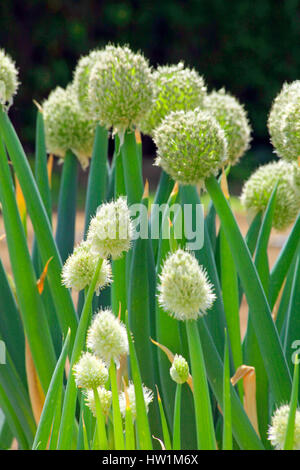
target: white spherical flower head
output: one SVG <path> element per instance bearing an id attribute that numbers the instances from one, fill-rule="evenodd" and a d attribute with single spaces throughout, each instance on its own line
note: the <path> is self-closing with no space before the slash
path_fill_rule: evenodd
<path id="1" fill-rule="evenodd" d="M 129 404 L 133 419 L 136 419 L 136 402 L 134 384 L 131 382 L 128 384 L 127 391 L 129 402 Z M 144 401 L 146 406 L 146 410 L 148 413 L 149 406 L 150 404 L 153 400 L 153 393 L 150 389 L 143 385 L 143 391 Z M 120 409 L 122 415 L 125 419 L 126 409 L 126 401 L 125 392 L 121 392 L 119 395 L 119 399 Z"/>
<path id="2" fill-rule="evenodd" d="M 170 371 L 170 375 L 171 377 L 176 383 L 181 384 L 185 383 L 188 380 L 189 376 L 189 367 L 187 362 L 183 356 L 179 355 L 176 354 L 173 360 L 172 367 L 171 365 Z"/>
<path id="3" fill-rule="evenodd" d="M 16 93 L 19 85 L 18 78 L 18 72 L 15 66 L 15 64 L 12 60 L 9 55 L 6 54 L 4 50 L 0 50 L 0 105 L 5 107 L 9 107 L 12 103 L 13 97 Z"/>
<path id="4" fill-rule="evenodd" d="M 90 244 L 87 242 L 83 242 L 75 248 L 73 253 L 68 258 L 63 266 L 62 275 L 62 282 L 67 288 L 71 288 L 77 291 L 80 291 L 89 286 L 91 282 L 98 263 L 99 257 L 92 253 L 90 249 Z M 95 288 L 96 294 L 99 295 L 101 289 L 110 284 L 112 280 L 111 264 L 108 260 L 104 259 L 102 263 L 101 267 Z"/>
<path id="5" fill-rule="evenodd" d="M 80 58 L 74 72 L 73 81 L 74 90 L 77 96 L 80 105 L 82 110 L 87 117 L 91 117 L 91 104 L 88 97 L 88 87 L 91 71 L 96 62 L 101 59 L 103 52 L 102 50 L 92 50 L 88 55 Z"/>
<path id="6" fill-rule="evenodd" d="M 253 216 L 259 212 L 264 212 L 266 209 L 273 190 L 278 182 L 272 225 L 276 230 L 285 230 L 296 218 L 300 209 L 300 169 L 296 163 L 290 163 L 281 159 L 280 161 L 269 163 L 258 168 L 251 176 L 244 186 L 242 192 L 241 201 L 244 206 L 249 212 Z"/>
<path id="7" fill-rule="evenodd" d="M 126 328 L 122 322 L 113 314 L 111 310 L 107 309 L 108 310 L 100 310 L 95 316 L 87 334 L 87 347 L 98 357 L 104 360 L 109 366 L 112 360 L 118 365 L 119 364 L 120 356 L 128 354 L 128 340 Z"/>
<path id="8" fill-rule="evenodd" d="M 205 113 L 196 108 L 195 110 L 186 112 L 183 111 L 171 112 L 154 131 L 154 141 L 157 147 L 157 158 L 155 164 L 162 167 L 172 178 L 182 184 L 190 185 L 203 182 L 207 177 L 217 174 L 218 170 L 222 167 L 227 159 L 227 142 L 224 131 L 213 117 L 207 113 Z"/>
<path id="9" fill-rule="evenodd" d="M 204 109 L 213 115 L 224 131 L 228 144 L 227 152 L 228 158 L 227 164 L 234 165 L 241 158 L 249 147 L 251 132 L 246 112 L 243 107 L 236 98 L 225 92 L 222 88 L 221 90 L 212 92 L 204 98 Z"/>
<path id="10" fill-rule="evenodd" d="M 43 104 L 43 112 L 45 127 L 45 132 L 47 151 L 63 158 L 68 150 L 72 150 L 79 160 L 83 168 L 86 168 L 92 153 L 96 127 L 96 122 L 85 117 L 80 107 L 72 85 L 70 85 L 65 89 L 58 87 L 50 93 L 49 97 Z"/>
<path id="11" fill-rule="evenodd" d="M 273 103 L 268 120 L 268 127 L 272 143 L 278 156 L 290 161 L 297 161 L 299 154 L 300 146 L 299 121 L 298 123 L 300 112 L 300 79 L 289 84 L 285 83 Z"/>
<path id="12" fill-rule="evenodd" d="M 115 133 L 122 133 L 126 130 L 139 125 L 142 118 L 153 105 L 154 93 L 154 89 L 151 69 L 147 60 L 140 53 L 134 53 L 127 47 L 108 45 L 104 50 L 92 68 L 89 81 L 89 101 L 91 104 L 92 115 L 99 120 L 100 124 L 108 128 L 113 128 Z"/>
<path id="13" fill-rule="evenodd" d="M 284 446 L 285 438 L 288 422 L 290 407 L 289 405 L 283 405 L 276 410 L 272 417 L 271 424 L 268 430 L 268 438 L 271 442 L 274 447 L 278 450 L 283 450 Z M 293 450 L 300 450 L 300 412 L 299 408 L 296 412 L 295 421 L 295 428 L 294 435 Z"/>
<path id="14" fill-rule="evenodd" d="M 99 207 L 96 214 L 92 219 L 90 223 L 87 238 L 91 245 L 92 252 L 104 258 L 111 256 L 114 259 L 120 258 L 124 252 L 129 251 L 133 232 L 132 223 L 130 217 L 130 212 L 127 203 L 126 198 L 120 197 L 115 201 L 103 204 Z"/>
<path id="15" fill-rule="evenodd" d="M 153 74 L 153 79 L 156 90 L 156 96 L 155 103 L 151 110 L 146 115 L 141 124 L 141 128 L 142 132 L 152 136 L 154 130 L 171 111 L 187 111 L 202 106 L 204 97 L 206 93 L 206 89 L 203 78 L 194 70 L 183 66 L 185 65 L 181 62 L 176 65 L 166 66 L 160 66 Z"/>
<path id="16" fill-rule="evenodd" d="M 106 366 L 102 360 L 93 355 L 86 351 L 81 357 L 79 361 L 73 368 L 73 372 L 75 377 L 75 381 L 78 388 L 90 389 L 94 389 L 104 385 L 108 379 L 108 371 Z"/>
<path id="17" fill-rule="evenodd" d="M 107 390 L 103 387 L 98 387 L 97 391 L 98 393 L 102 413 L 106 416 L 109 414 L 110 409 L 112 401 L 112 392 L 108 390 Z M 85 394 L 86 398 L 85 402 L 87 406 L 88 406 L 94 417 L 97 417 L 95 399 L 93 390 L 87 390 Z"/>
<path id="18" fill-rule="evenodd" d="M 195 320 L 200 316 L 204 315 L 207 310 L 211 308 L 216 297 L 213 292 L 213 288 L 204 269 L 198 263 L 195 257 L 186 251 L 179 249 L 168 256 L 163 265 L 162 271 L 159 277 L 161 283 L 158 285 L 159 295 L 158 299 L 161 307 L 178 320 Z"/>

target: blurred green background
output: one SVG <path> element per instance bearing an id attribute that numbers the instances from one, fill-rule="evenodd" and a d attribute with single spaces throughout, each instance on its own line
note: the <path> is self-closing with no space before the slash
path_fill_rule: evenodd
<path id="1" fill-rule="evenodd" d="M 281 88 L 283 82 L 297 79 L 300 75 L 300 2 L 295 0 L 190 0 L 136 1 L 132 0 L 114 1 L 87 0 L 83 1 L 41 0 L 0 0 L 0 44 L 15 60 L 19 68 L 22 85 L 10 113 L 28 153 L 32 153 L 34 149 L 35 108 L 31 100 L 42 101 L 56 85 L 65 86 L 72 78 L 72 72 L 79 57 L 93 48 L 103 46 L 108 42 L 128 44 L 135 50 L 142 50 L 153 65 L 177 62 L 183 60 L 188 65 L 195 67 L 205 78 L 209 89 L 224 87 L 239 98 L 246 106 L 254 132 L 251 150 L 233 172 L 233 181 L 238 182 L 246 177 L 257 165 L 273 158 L 266 125 L 267 117 L 272 101 Z M 146 153 L 153 156 L 154 148 L 147 138 L 144 142 Z"/>

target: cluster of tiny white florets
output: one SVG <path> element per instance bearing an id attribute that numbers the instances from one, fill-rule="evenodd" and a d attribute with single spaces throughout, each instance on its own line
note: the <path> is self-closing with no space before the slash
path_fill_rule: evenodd
<path id="1" fill-rule="evenodd" d="M 101 310 L 96 314 L 88 331 L 87 338 L 87 347 L 98 357 L 105 361 L 105 363 L 109 365 L 113 360 L 117 365 L 119 364 L 120 356 L 128 354 L 128 340 L 126 328 L 122 322 L 113 314 L 111 310 L 107 309 L 105 310 Z"/>
<path id="2" fill-rule="evenodd" d="M 290 409 L 290 405 L 283 405 L 276 410 L 272 417 L 271 425 L 268 430 L 268 438 L 271 442 L 274 447 L 278 450 L 283 450 L 284 446 L 287 427 Z M 293 450 L 300 450 L 300 409 L 296 410 L 295 422 L 294 435 Z"/>
<path id="3" fill-rule="evenodd" d="M 208 177 L 216 174 L 227 159 L 227 142 L 224 131 L 213 117 L 210 114 L 202 112 L 197 108 L 192 111 L 183 111 L 171 112 L 154 131 L 154 141 L 157 147 L 157 158 L 155 164 L 162 167 L 172 178 L 182 184 L 186 184 L 190 185 L 202 182 Z"/>
<path id="4" fill-rule="evenodd" d="M 18 72 L 13 61 L 10 56 L 6 54 L 4 50 L 0 50 L 0 104 L 8 107 L 12 104 L 13 98 L 17 91 L 19 85 L 18 78 Z"/>
<path id="5" fill-rule="evenodd" d="M 85 117 L 80 107 L 72 85 L 70 85 L 65 89 L 58 87 L 50 93 L 49 97 L 43 104 L 43 114 L 45 126 L 46 145 L 48 152 L 63 158 L 68 150 L 72 150 L 79 160 L 83 168 L 87 167 L 90 158 L 92 154 L 96 126 L 96 122 Z"/>
<path id="6" fill-rule="evenodd" d="M 63 266 L 62 275 L 62 282 L 67 288 L 71 288 L 77 291 L 80 291 L 89 286 L 92 280 L 99 259 L 100 258 L 91 253 L 89 242 L 83 241 L 75 248 L 73 252 L 68 258 Z M 112 274 L 110 262 L 104 258 L 103 260 L 95 288 L 96 294 L 99 295 L 101 288 L 111 283 L 112 279 Z"/>
<path id="7" fill-rule="evenodd" d="M 248 120 L 246 111 L 236 98 L 225 92 L 226 90 L 222 89 L 218 91 L 214 91 L 206 96 L 204 99 L 204 109 L 208 111 L 215 118 L 222 128 L 224 130 L 228 145 L 227 152 L 227 163 L 231 165 L 235 164 L 243 155 L 248 148 L 251 138 L 251 129 Z"/>
<path id="8" fill-rule="evenodd" d="M 130 212 L 127 203 L 126 198 L 120 197 L 115 201 L 103 204 L 99 207 L 96 214 L 91 220 L 89 227 L 87 238 L 91 246 L 91 251 L 103 258 L 111 256 L 114 259 L 120 258 L 124 252 L 129 251 L 133 232 L 132 223 L 130 217 Z"/>
<path id="9" fill-rule="evenodd" d="M 280 161 L 274 162 L 261 166 L 256 170 L 245 184 L 242 191 L 241 201 L 245 208 L 253 215 L 265 211 L 273 190 L 278 182 L 274 212 L 273 217 L 273 227 L 279 230 L 283 230 L 289 226 L 296 218 L 300 209 L 300 169 L 296 163 L 290 163 L 281 159 Z"/>
<path id="10" fill-rule="evenodd" d="M 106 366 L 102 360 L 93 355 L 88 352 L 84 352 L 81 357 L 77 364 L 75 364 L 73 368 L 73 372 L 75 377 L 75 381 L 78 388 L 91 389 L 95 389 L 103 385 L 107 382 L 108 378 L 108 371 Z"/>
<path id="11" fill-rule="evenodd" d="M 109 414 L 110 406 L 111 408 L 112 398 L 112 392 L 109 390 L 107 390 L 103 387 L 98 387 L 97 390 L 99 398 L 102 413 L 106 416 Z M 85 402 L 91 411 L 94 417 L 97 417 L 95 400 L 94 391 L 92 390 L 86 390 L 85 395 L 86 398 Z"/>
<path id="12" fill-rule="evenodd" d="M 298 80 L 289 84 L 285 83 L 280 93 L 278 94 L 273 103 L 268 120 L 268 126 L 272 143 L 278 156 L 290 161 L 297 161 L 300 154 L 300 126 L 299 122 L 300 116 L 300 81 Z"/>
<path id="13" fill-rule="evenodd" d="M 135 419 L 136 417 L 136 405 L 135 390 L 134 385 L 131 381 L 128 385 L 127 390 L 128 397 L 130 409 L 132 414 L 132 418 Z M 153 393 L 150 389 L 143 385 L 143 394 L 147 412 L 148 412 L 149 405 L 153 400 Z M 126 409 L 126 399 L 125 392 L 121 392 L 119 395 L 119 399 L 120 409 L 122 415 L 125 419 Z"/>
<path id="14" fill-rule="evenodd" d="M 162 271 L 159 277 L 160 281 L 158 286 L 159 294 L 158 300 L 163 309 L 179 320 L 194 320 L 205 314 L 207 310 L 211 308 L 215 299 L 212 286 L 208 279 L 206 272 L 198 263 L 195 257 L 186 251 L 179 249 L 168 256 L 163 265 Z"/>
<path id="15" fill-rule="evenodd" d="M 181 110 L 186 111 L 202 106 L 204 97 L 206 93 L 206 89 L 203 78 L 194 70 L 184 66 L 183 61 L 178 64 L 169 66 L 160 66 L 154 71 L 153 76 L 154 85 L 156 88 L 156 95 L 155 104 L 142 121 L 141 126 L 142 132 L 151 136 L 154 130 L 171 111 L 177 111 Z"/>
<path id="16" fill-rule="evenodd" d="M 97 57 L 90 73 L 88 88 L 88 95 L 91 111 L 91 115 L 107 128 L 113 128 L 115 133 L 122 133 L 126 130 L 139 125 L 141 120 L 152 106 L 154 98 L 154 89 L 151 69 L 147 60 L 141 53 L 134 53 L 127 47 L 108 45 L 101 52 Z"/>
<path id="17" fill-rule="evenodd" d="M 170 371 L 170 375 L 171 377 L 176 383 L 181 384 L 185 383 L 188 380 L 189 376 L 189 367 L 187 362 L 183 356 L 179 355 L 176 354 L 173 360 L 172 367 L 171 365 Z"/>
<path id="18" fill-rule="evenodd" d="M 73 78 L 73 82 L 74 90 L 77 95 L 78 100 L 83 112 L 84 112 L 87 117 L 90 117 L 91 111 L 91 106 L 88 95 L 88 87 L 91 70 L 96 62 L 101 59 L 103 52 L 102 50 L 92 50 L 88 55 L 80 58 L 74 72 Z"/>

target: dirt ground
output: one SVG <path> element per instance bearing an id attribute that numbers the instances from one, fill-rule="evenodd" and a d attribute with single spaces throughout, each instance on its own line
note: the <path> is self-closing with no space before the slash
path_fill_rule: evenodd
<path id="1" fill-rule="evenodd" d="M 272 231 L 268 253 L 270 266 L 273 266 L 279 252 L 287 237 L 289 230 L 279 234 L 278 232 Z M 11 273 L 11 269 L 9 259 L 5 237 L 1 237 L 4 233 L 4 226 L 2 217 L 0 214 L 0 257 L 6 271 Z M 77 215 L 76 224 L 76 243 L 82 241 L 84 226 L 84 214 L 80 211 Z M 243 337 L 246 328 L 248 307 L 245 298 L 244 298 L 242 302 L 240 313 L 241 319 L 241 332 Z M 244 236 L 246 234 L 248 227 L 246 216 L 243 214 L 236 214 L 237 220 L 243 234 Z M 29 246 L 31 249 L 33 237 L 33 230 L 30 222 L 28 219 L 28 238 Z M 55 232 L 56 220 L 56 214 L 54 214 L 53 221 L 54 230 Z"/>

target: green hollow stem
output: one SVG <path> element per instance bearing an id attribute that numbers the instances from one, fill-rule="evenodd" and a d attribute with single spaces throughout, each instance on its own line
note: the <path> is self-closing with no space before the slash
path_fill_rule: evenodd
<path id="1" fill-rule="evenodd" d="M 135 438 L 134 425 L 131 408 L 130 407 L 126 407 L 125 420 L 125 436 L 126 450 L 135 450 Z"/>
<path id="2" fill-rule="evenodd" d="M 78 360 L 83 349 L 91 311 L 92 302 L 95 289 L 103 261 L 100 257 L 93 276 L 93 277 L 86 296 L 84 305 L 77 330 L 70 363 L 70 373 L 68 379 L 65 396 L 63 407 L 58 445 L 58 449 L 65 450 L 69 449 L 71 445 L 75 413 L 77 393 L 76 385 L 72 369 L 74 365 Z"/>
<path id="3" fill-rule="evenodd" d="M 93 391 L 95 403 L 96 411 L 96 417 L 97 415 L 96 421 L 98 440 L 99 446 L 101 450 L 107 450 L 108 448 L 107 433 L 106 435 L 105 419 L 104 415 L 102 411 L 100 400 L 97 388 L 94 388 Z"/>
<path id="4" fill-rule="evenodd" d="M 173 450 L 180 450 L 181 448 L 181 396 L 182 386 L 181 384 L 177 384 L 176 392 L 175 397 L 174 418 L 173 423 Z"/>
<path id="5" fill-rule="evenodd" d="M 202 348 L 197 326 L 195 321 L 187 321 L 186 325 L 192 372 L 194 387 L 194 398 L 196 421 L 198 449 L 202 450 L 216 450 L 216 445 L 210 399 Z"/>
<path id="6" fill-rule="evenodd" d="M 237 223 L 225 197 L 218 183 L 214 177 L 210 177 L 205 181 L 206 187 L 219 215 L 222 226 L 233 256 L 247 299 L 252 318 L 251 318 L 271 388 L 275 401 L 278 404 L 285 402 L 289 399 L 291 391 L 291 378 L 287 364 L 283 352 L 279 336 L 271 316 L 271 312 L 260 280 L 249 251 L 238 227 Z"/>
<path id="7" fill-rule="evenodd" d="M 65 155 L 61 179 L 58 207 L 56 235 L 56 242 L 63 264 L 73 250 L 74 245 L 75 233 L 76 205 L 77 188 L 78 168 L 78 160 L 71 150 L 68 150 Z"/>
<path id="8" fill-rule="evenodd" d="M 117 384 L 116 367 L 114 362 L 112 359 L 110 366 L 109 371 L 111 386 L 112 396 L 113 418 L 114 435 L 115 445 L 115 450 L 124 450 L 125 446 L 124 445 L 124 438 L 123 433 L 122 418 L 120 410 L 118 388 Z"/>

